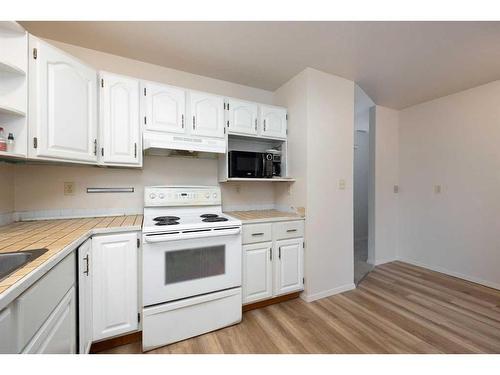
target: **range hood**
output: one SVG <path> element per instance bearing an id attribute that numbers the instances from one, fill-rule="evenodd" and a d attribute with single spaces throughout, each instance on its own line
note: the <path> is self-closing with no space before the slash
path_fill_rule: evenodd
<path id="1" fill-rule="evenodd" d="M 208 138 L 208 137 L 189 136 L 181 134 L 160 134 L 156 132 L 151 132 L 145 131 L 143 137 L 143 150 L 179 150 L 193 152 L 222 153 L 226 153 L 226 144 L 225 139 Z"/>

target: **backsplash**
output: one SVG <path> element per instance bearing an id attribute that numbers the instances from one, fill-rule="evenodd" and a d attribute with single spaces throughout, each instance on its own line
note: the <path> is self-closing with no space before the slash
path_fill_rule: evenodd
<path id="1" fill-rule="evenodd" d="M 217 177 L 217 160 L 211 159 L 156 156 L 144 156 L 144 169 L 102 168 L 93 166 L 21 164 L 15 166 L 15 174 L 13 186 L 15 190 L 14 203 L 17 218 L 21 220 L 48 218 L 117 215 L 143 213 L 143 186 L 153 185 L 219 185 Z M 247 182 L 240 184 L 227 183 L 221 184 L 223 210 L 271 209 L 275 208 L 274 183 Z M 87 193 L 87 187 L 134 187 L 134 193 Z M 64 195 L 64 182 L 74 183 L 74 192 L 70 195 Z"/>

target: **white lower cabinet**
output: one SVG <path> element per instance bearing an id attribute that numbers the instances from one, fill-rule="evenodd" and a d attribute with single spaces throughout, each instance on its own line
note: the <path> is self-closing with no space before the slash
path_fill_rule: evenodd
<path id="1" fill-rule="evenodd" d="M 299 238 L 297 239 L 293 239 L 276 241 L 275 246 L 275 254 L 277 258 L 275 262 L 275 270 L 274 295 L 279 295 L 286 294 L 303 289 L 303 238 Z"/>
<path id="2" fill-rule="evenodd" d="M 303 290 L 303 252 L 304 248 L 303 229 L 303 220 L 295 221 L 261 224 L 243 224 L 243 278 L 242 282 L 243 298 L 243 304 L 251 303 L 294 292 Z"/>
<path id="3" fill-rule="evenodd" d="M 51 315 L 23 351 L 23 353 L 52 354 L 72 354 L 76 353 L 76 307 L 75 288 L 72 287 L 52 313 Z"/>
<path id="4" fill-rule="evenodd" d="M 78 276 L 79 286 L 78 290 L 79 312 L 79 354 L 88 354 L 93 340 L 92 321 L 92 309 L 93 305 L 92 300 L 92 274 L 90 270 L 90 266 L 92 263 L 92 259 L 91 255 L 92 249 L 91 245 L 92 240 L 88 238 L 78 249 Z"/>
<path id="5" fill-rule="evenodd" d="M 273 282 L 272 278 L 273 272 L 272 249 L 273 245 L 272 242 L 267 242 L 261 243 L 247 245 L 243 245 L 243 282 L 242 280 L 243 290 L 244 302 L 247 303 L 264 299 L 271 298 L 273 293 Z"/>
<path id="6" fill-rule="evenodd" d="M 92 240 L 92 262 L 91 266 L 92 278 L 92 289 L 93 311 L 92 317 L 93 333 L 93 340 L 97 341 L 137 330 L 139 309 L 138 304 L 138 265 L 137 232 L 94 236 Z"/>

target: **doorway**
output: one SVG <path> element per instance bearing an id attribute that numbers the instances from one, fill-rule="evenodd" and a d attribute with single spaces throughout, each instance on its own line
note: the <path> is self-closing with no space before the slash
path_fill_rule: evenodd
<path id="1" fill-rule="evenodd" d="M 368 262 L 368 234 L 369 228 L 368 224 L 369 210 L 370 170 L 371 166 L 370 159 L 370 109 L 374 104 L 370 97 L 356 84 L 355 89 L 354 140 L 353 190 L 354 224 L 354 237 L 353 241 L 354 245 L 354 281 L 357 286 L 363 279 L 373 268 L 373 264 Z"/>

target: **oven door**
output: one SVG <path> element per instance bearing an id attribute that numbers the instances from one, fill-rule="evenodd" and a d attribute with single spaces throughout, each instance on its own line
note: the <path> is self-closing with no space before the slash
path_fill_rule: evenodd
<path id="1" fill-rule="evenodd" d="M 241 286 L 241 261 L 242 251 L 240 226 L 231 228 L 203 231 L 181 235 L 170 232 L 143 235 L 143 305 L 147 306 Z"/>
<path id="2" fill-rule="evenodd" d="M 262 178 L 264 175 L 264 165 L 263 154 L 254 152 L 238 151 L 231 151 L 228 153 L 229 173 L 229 177 L 250 178 Z"/>

